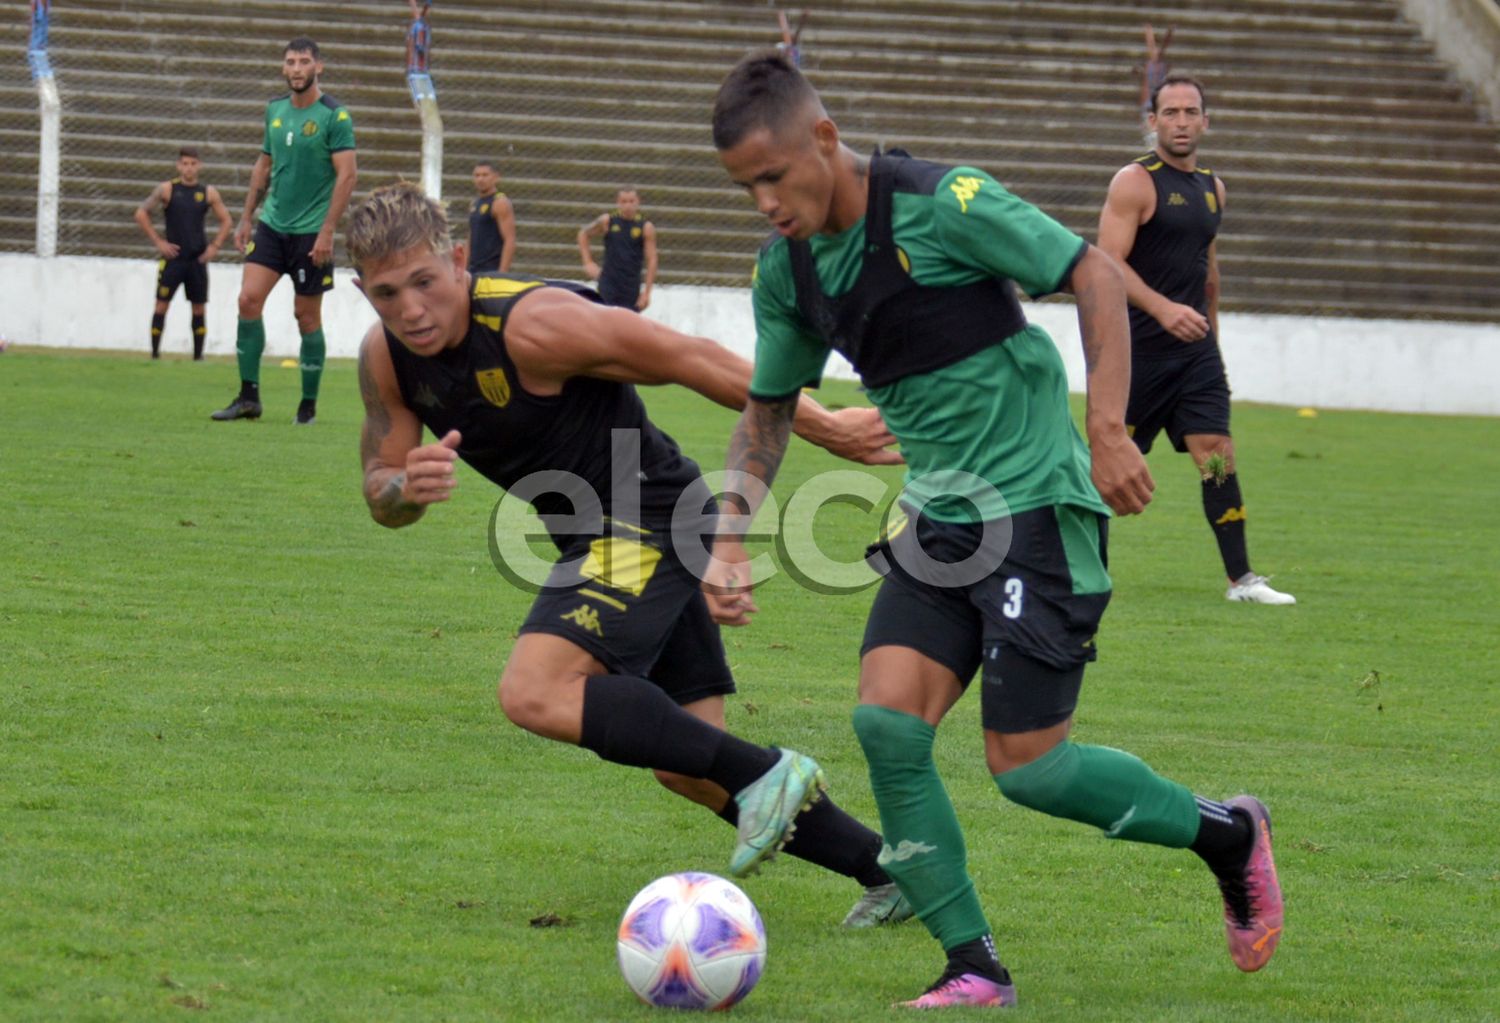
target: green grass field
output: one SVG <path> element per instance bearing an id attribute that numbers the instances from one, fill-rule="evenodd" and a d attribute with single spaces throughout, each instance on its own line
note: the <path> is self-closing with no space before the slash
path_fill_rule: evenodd
<path id="1" fill-rule="evenodd" d="M 457 497 L 412 528 L 390 533 L 370 522 L 359 494 L 358 401 L 352 363 L 331 365 L 316 427 L 293 428 L 297 372 L 266 364 L 264 422 L 214 424 L 206 416 L 233 393 L 233 365 L 21 350 L 0 356 L 0 474 L 7 518 L 0 579 L 0 1020 L 348 1020 L 649 1020 L 614 968 L 614 928 L 629 897 L 655 875 L 685 869 L 725 870 L 730 829 L 636 773 L 525 734 L 503 720 L 492 691 L 528 599 L 507 586 L 488 562 L 486 525 L 499 491 L 466 470 Z M 1500 1018 L 1500 797 L 1496 638 L 1500 447 L 1494 420 L 1326 412 L 1308 420 L 1285 408 L 1240 406 L 1235 420 L 1255 564 L 1300 599 L 1295 609 L 1229 605 L 1187 459 L 1156 451 L 1157 500 L 1145 516 L 1116 523 L 1111 548 L 1116 591 L 1078 714 L 1078 737 L 1128 749 L 1202 793 L 1259 793 L 1274 811 L 1289 923 L 1278 957 L 1259 975 L 1238 974 L 1225 953 L 1217 891 L 1191 854 L 1118 843 L 1003 802 L 984 769 L 976 693 L 957 707 L 940 736 L 938 756 L 968 835 L 971 866 L 1028 1020 L 1475 1020 Z M 725 635 L 743 690 L 728 703 L 729 726 L 752 739 L 804 748 L 824 762 L 839 802 L 871 822 L 876 819 L 850 723 L 861 621 L 873 592 L 823 597 L 780 575 L 761 591 L 757 624 Z M 920 925 L 849 935 L 836 925 L 857 894 L 853 884 L 784 857 L 744 885 L 764 915 L 771 948 L 764 981 L 734 1016 L 763 1022 L 891 1018 L 887 1004 L 925 988 L 942 963 Z M 685 393 L 652 392 L 654 414 L 706 467 L 718 467 L 733 416 Z M 822 522 L 830 553 L 852 559 L 875 525 L 847 506 Z M 799 442 L 778 489 L 839 463 Z"/>

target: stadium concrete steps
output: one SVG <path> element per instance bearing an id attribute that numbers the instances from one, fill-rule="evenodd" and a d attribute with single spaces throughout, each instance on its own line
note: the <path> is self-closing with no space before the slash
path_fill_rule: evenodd
<path id="1" fill-rule="evenodd" d="M 1204 162 L 1223 173 L 1230 195 L 1221 252 L 1226 309 L 1494 319 L 1500 298 L 1487 270 L 1500 260 L 1500 155 L 1496 135 L 1393 0 L 1242 0 L 1234 5 L 1173 11 L 1172 65 L 1205 77 L 1214 129 L 1204 145 Z M 471 192 L 467 174 L 475 158 L 497 158 L 519 222 L 518 269 L 555 276 L 578 274 L 574 232 L 610 205 L 617 185 L 637 185 L 663 238 L 663 282 L 744 284 L 764 223 L 725 180 L 709 143 L 707 117 L 717 83 L 738 55 L 775 39 L 774 8 L 757 4 L 598 0 L 446 0 L 435 8 L 433 65 L 447 130 L 444 190 L 456 212 Z M 852 146 L 901 145 L 924 157 L 979 165 L 1088 236 L 1113 171 L 1143 151 L 1135 110 L 1141 22 L 1162 15 L 1148 0 L 845 0 L 814 12 L 804 40 L 809 70 Z M 186 39 L 177 27 L 202 9 L 186 0 L 72 0 L 53 20 L 54 57 L 65 100 L 64 250 L 146 255 L 130 214 L 155 182 L 169 175 L 177 143 L 199 142 L 210 165 L 205 172 L 237 216 L 265 101 L 285 90 L 276 71 L 282 39 L 209 26 Z M 329 59 L 325 88 L 356 112 L 362 189 L 419 173 L 417 125 L 402 75 L 404 12 L 390 2 L 350 2 L 309 8 L 289 0 L 245 0 L 235 6 L 240 24 L 313 34 Z M 8 166 L 0 176 L 0 248 L 29 248 L 33 233 L 14 209 L 25 204 L 28 168 Z M 29 82 L 0 79 L 0 108 L 35 107 Z M 27 124 L 7 120 L 0 136 L 10 152 L 27 152 Z M 142 133 L 137 115 L 150 109 L 152 132 Z"/>

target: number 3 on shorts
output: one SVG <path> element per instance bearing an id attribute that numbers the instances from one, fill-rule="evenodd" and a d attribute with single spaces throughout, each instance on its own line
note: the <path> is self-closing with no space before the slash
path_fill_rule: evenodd
<path id="1" fill-rule="evenodd" d="M 1024 589 L 1022 579 L 1012 577 L 1006 580 L 1004 590 L 1007 599 L 1002 606 L 1002 612 L 1008 619 L 1017 619 L 1022 615 Z"/>

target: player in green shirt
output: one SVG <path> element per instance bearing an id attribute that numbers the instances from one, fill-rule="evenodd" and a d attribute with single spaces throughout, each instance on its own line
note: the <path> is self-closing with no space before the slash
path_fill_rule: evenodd
<path id="1" fill-rule="evenodd" d="M 256 419 L 262 412 L 258 383 L 260 359 L 266 342 L 262 314 L 266 298 L 284 273 L 294 279 L 294 313 L 301 337 L 302 398 L 294 422 L 305 425 L 313 423 L 326 346 L 321 321 L 322 294 L 332 288 L 334 232 L 355 187 L 357 175 L 353 121 L 348 110 L 320 89 L 319 80 L 324 68 L 317 43 L 300 36 L 286 45 L 282 72 L 291 92 L 267 105 L 262 149 L 253 166 L 243 214 L 233 240 L 246 257 L 239 300 L 237 349 L 242 389 L 229 406 L 212 414 L 213 420 Z M 258 224 L 254 224 L 255 211 L 263 196 L 266 200 Z"/>
<path id="2" fill-rule="evenodd" d="M 844 145 L 812 86 L 780 55 L 765 52 L 742 60 L 721 86 L 714 109 L 714 139 L 722 164 L 778 232 L 761 250 L 753 291 L 758 341 L 750 401 L 731 440 L 726 469 L 743 486 L 725 497 L 709 591 L 740 596 L 739 625 L 755 610 L 741 534 L 782 458 L 801 388 L 817 384 L 830 348 L 850 358 L 910 466 L 900 511 L 870 555 L 883 577 L 864 636 L 854 727 L 866 756 L 886 844 L 880 859 L 948 956 L 942 976 L 909 1007 L 1014 1004 L 1015 992 L 968 874 L 962 833 L 932 758 L 935 729 L 979 669 L 987 766 L 1003 796 L 1026 807 L 1100 827 L 1110 837 L 1192 849 L 1209 864 L 1223 894 L 1230 951 L 1240 969 L 1259 970 L 1275 948 L 1283 919 L 1265 806 L 1250 796 L 1219 802 L 1199 797 L 1122 750 L 1072 743 L 1068 737 L 1083 674 L 1111 585 L 1105 566 L 1107 515 L 1142 511 L 1155 484 L 1124 427 L 1130 360 L 1124 281 L 1114 261 L 976 169 L 935 165 L 896 152 L 865 159 Z M 1067 289 L 1076 297 L 1088 375 L 1087 448 L 1070 419 L 1063 362 L 1048 335 L 1024 319 L 1012 282 L 1034 296 Z"/>

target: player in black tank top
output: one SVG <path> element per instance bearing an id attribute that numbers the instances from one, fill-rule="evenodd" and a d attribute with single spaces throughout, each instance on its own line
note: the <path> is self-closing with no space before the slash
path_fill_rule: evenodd
<path id="1" fill-rule="evenodd" d="M 1126 423 L 1142 452 L 1149 451 L 1156 434 L 1164 429 L 1177 451 L 1190 453 L 1203 479 L 1203 508 L 1217 541 L 1229 582 L 1227 600 L 1271 604 L 1295 604 L 1295 598 L 1272 588 L 1265 577 L 1251 571 L 1245 539 L 1245 507 L 1239 486 L 1229 425 L 1229 391 L 1218 343 L 1219 274 L 1215 248 L 1226 196 L 1224 184 L 1208 169 L 1197 166 L 1197 144 L 1208 124 L 1202 85 L 1185 75 L 1171 74 L 1153 94 L 1150 124 L 1158 139 L 1155 150 L 1116 173 L 1100 218 L 1099 245 L 1123 267 L 1131 309 L 1132 382 Z"/>
<path id="2" fill-rule="evenodd" d="M 579 230 L 577 238 L 585 276 L 596 281 L 604 304 L 643 311 L 649 306 L 658 266 L 655 227 L 640 214 L 640 199 L 636 190 L 627 188 L 617 192 L 617 207 L 613 212 L 601 215 Z M 592 238 L 602 236 L 604 250 L 602 266 L 593 261 L 590 245 Z M 645 274 L 644 289 L 641 281 L 643 266 Z"/>
<path id="3" fill-rule="evenodd" d="M 364 337 L 358 367 L 366 414 L 361 440 L 365 497 L 375 521 L 392 528 L 408 525 L 453 493 L 457 459 L 536 506 L 561 554 L 544 579 L 528 578 L 498 555 L 513 531 L 492 526 L 492 556 L 503 575 L 538 593 L 501 676 L 500 703 L 511 722 L 545 737 L 582 746 L 615 763 L 651 768 L 664 786 L 712 809 L 739 831 L 730 871 L 742 876 L 786 842 L 788 851 L 859 881 L 867 890 L 853 914 L 862 925 L 910 914 L 879 863 L 880 837 L 816 794 L 822 773 L 809 757 L 752 745 L 723 731 L 723 696 L 735 688 L 715 623 L 741 621 L 754 607 L 748 597 L 705 596 L 699 585 L 704 555 L 702 530 L 712 528 L 712 496 L 695 466 L 648 418 L 633 385 L 678 382 L 729 408 L 744 406 L 750 377 L 749 364 L 707 339 L 687 337 L 628 311 L 606 308 L 583 286 L 505 274 L 468 275 L 452 250 L 443 209 L 408 182 L 379 189 L 352 214 L 347 241 L 362 289 L 382 319 Z M 809 402 L 798 431 L 835 452 L 877 463 L 892 461 L 889 435 L 871 408 L 829 412 Z M 438 440 L 423 444 L 424 425 Z M 428 243 L 410 246 L 413 230 Z"/>
<path id="4" fill-rule="evenodd" d="M 515 252 L 515 226 L 513 205 L 507 196 L 497 191 L 499 177 L 497 165 L 487 160 L 475 164 L 473 175 L 477 196 L 471 201 L 468 218 L 469 232 L 467 269 L 472 273 L 511 270 Z"/>
<path id="5" fill-rule="evenodd" d="M 217 189 L 199 182 L 201 163 L 196 148 L 182 147 L 177 162 L 177 176 L 156 186 L 134 214 L 134 218 L 160 255 L 151 333 L 151 358 L 159 358 L 162 333 L 170 301 L 178 286 L 183 286 L 192 309 L 193 359 L 202 360 L 206 334 L 207 267 L 229 236 L 234 225 Z M 206 240 L 203 221 L 211 210 L 217 217 L 220 229 L 212 243 Z M 152 222 L 156 208 L 163 207 L 164 233 L 159 235 Z"/>

